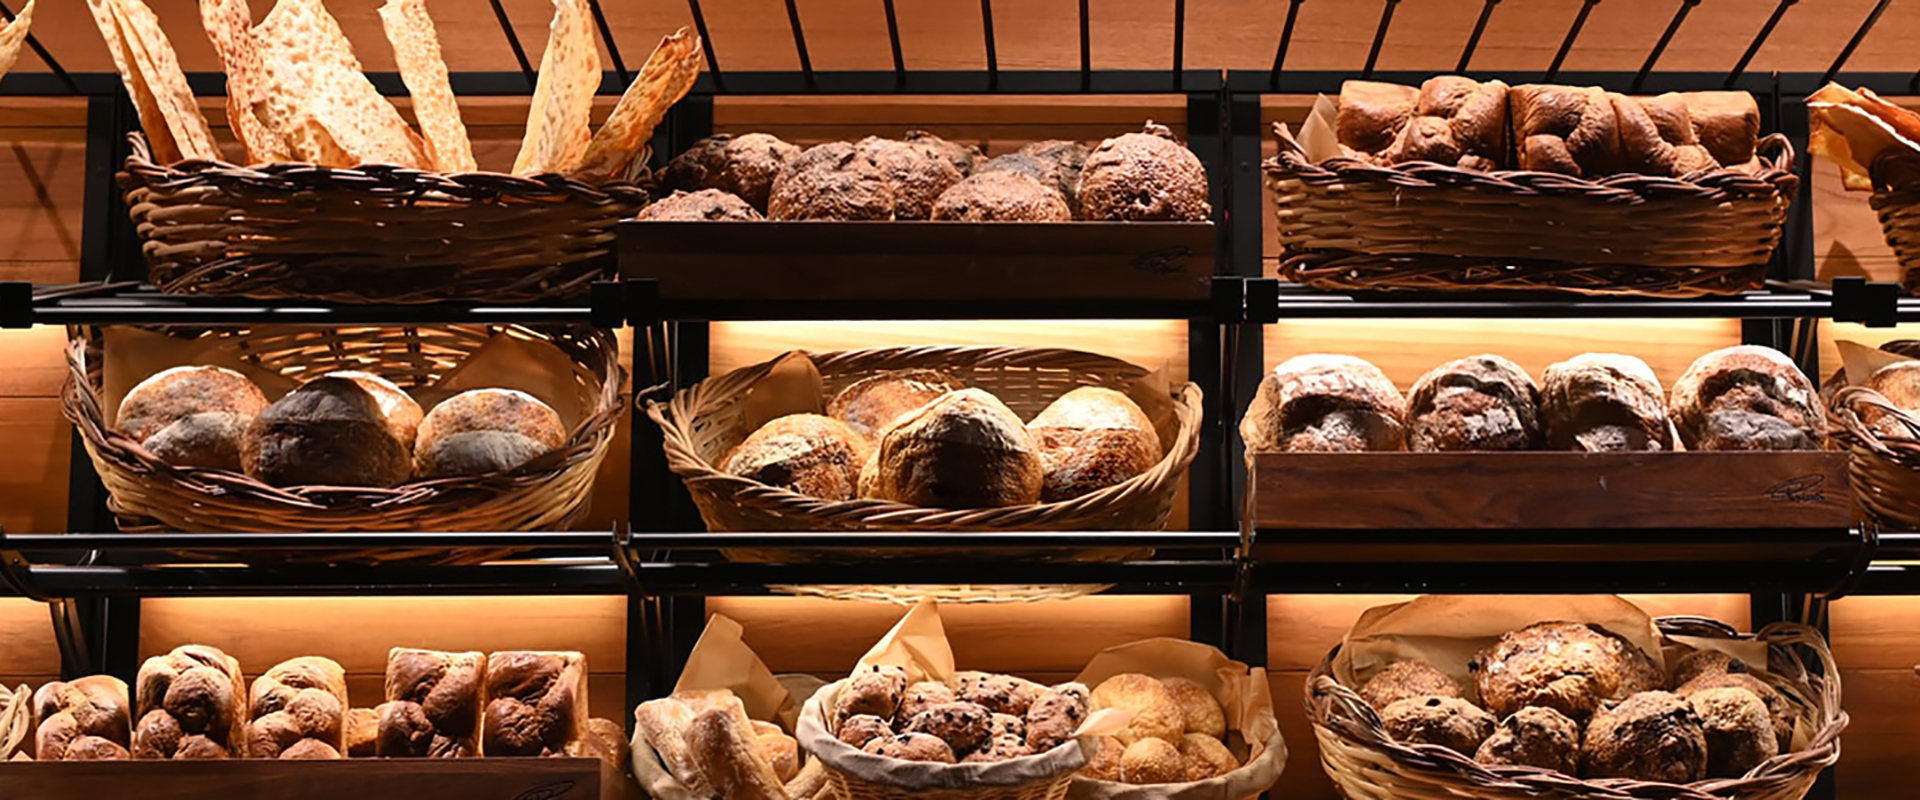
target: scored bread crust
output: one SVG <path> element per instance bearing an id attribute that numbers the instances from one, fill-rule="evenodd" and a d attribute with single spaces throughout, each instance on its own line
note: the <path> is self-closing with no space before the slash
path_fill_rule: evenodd
<path id="1" fill-rule="evenodd" d="M 1275 367 L 1262 381 L 1240 429 L 1249 452 L 1398 450 L 1404 448 L 1406 404 L 1398 389 L 1377 366 L 1356 357 L 1331 354 L 1308 354 L 1291 358 Z"/>
<path id="2" fill-rule="evenodd" d="M 1587 353 L 1550 366 L 1542 374 L 1542 405 L 1547 427 L 1547 440 L 1549 449 L 1597 451 L 1646 450 L 1655 451 L 1672 449 L 1665 397 L 1657 377 L 1644 361 L 1632 356 L 1606 353 Z"/>
<path id="3" fill-rule="evenodd" d="M 1038 446 L 1019 417 L 991 394 L 975 388 L 950 393 L 892 422 L 880 433 L 878 449 L 860 473 L 860 495 L 930 508 L 983 508 L 1030 504 L 1039 501 L 1045 477 Z"/>
<path id="4" fill-rule="evenodd" d="M 795 414 L 775 419 L 762 426 L 722 458 L 719 465 L 723 472 L 814 497 L 831 500 L 852 500 L 857 496 L 860 472 L 872 453 L 867 441 L 838 420 L 815 414 Z"/>
<path id="5" fill-rule="evenodd" d="M 881 430 L 899 417 L 949 393 L 965 388 L 964 384 L 949 374 L 933 369 L 907 369 L 880 372 L 852 383 L 836 394 L 829 402 L 826 409 L 827 415 L 844 422 L 858 434 L 871 440 L 877 438 Z"/>
<path id="6" fill-rule="evenodd" d="M 1825 415 L 1817 389 L 1788 357 L 1770 348 L 1743 344 L 1711 352 L 1697 359 L 1673 386 L 1671 410 L 1682 442 L 1691 450 L 1783 450 L 1818 449 L 1824 442 Z"/>
<path id="7" fill-rule="evenodd" d="M 1545 437 L 1540 410 L 1540 391 L 1530 376 L 1518 365 L 1502 357 L 1488 354 L 1455 360 L 1434 368 L 1417 380 L 1408 397 L 1409 449 L 1420 452 L 1449 451 L 1538 450 Z"/>

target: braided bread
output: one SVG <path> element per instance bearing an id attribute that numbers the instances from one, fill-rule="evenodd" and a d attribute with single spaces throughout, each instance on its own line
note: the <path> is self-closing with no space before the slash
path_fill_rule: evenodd
<path id="1" fill-rule="evenodd" d="M 249 758 L 343 758 L 347 749 L 345 734 L 348 705 L 344 668 L 330 659 L 309 656 L 292 659 L 275 666 L 254 681 L 250 695 L 247 746 Z"/>
<path id="2" fill-rule="evenodd" d="M 487 658 L 486 703 L 482 732 L 482 751 L 490 756 L 563 756 L 584 737 L 587 723 L 587 669 L 584 655 L 576 652 L 534 652 L 512 651 L 491 653 Z"/>
<path id="3" fill-rule="evenodd" d="M 390 649 L 385 686 L 386 703 L 380 715 L 375 751 L 381 757 L 480 757 L 479 731 L 487 657 L 480 652 L 452 653 L 402 648 Z"/>
<path id="4" fill-rule="evenodd" d="M 201 645 L 184 645 L 165 655 L 147 659 L 137 674 L 135 697 L 138 722 L 133 730 L 131 752 L 135 759 L 217 759 L 244 756 L 245 730 L 242 699 L 247 695 L 238 661 L 218 649 Z"/>
<path id="5" fill-rule="evenodd" d="M 127 759 L 131 728 L 127 686 L 119 678 L 96 674 L 71 681 L 45 684 L 31 699 L 32 721 L 37 728 L 32 751 L 40 761 L 69 760 Z"/>

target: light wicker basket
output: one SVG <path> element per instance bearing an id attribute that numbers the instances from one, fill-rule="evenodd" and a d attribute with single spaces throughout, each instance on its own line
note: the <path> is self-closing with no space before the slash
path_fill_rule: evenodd
<path id="1" fill-rule="evenodd" d="M 619 183 L 591 186 L 556 175 L 515 176 L 493 173 L 438 174 L 385 166 L 337 169 L 295 163 L 245 167 L 201 160 L 166 166 L 152 161 L 147 140 L 138 133 L 119 180 L 143 245 L 151 282 L 163 292 L 272 299 L 301 298 L 353 303 L 419 303 L 458 299 L 522 303 L 582 294 L 594 280 L 612 274 L 615 224 L 646 206 L 649 196 L 641 184 Z"/>
<path id="2" fill-rule="evenodd" d="M 62 392 L 63 413 L 75 426 L 110 496 L 108 504 L 123 531 L 248 532 L 523 531 L 564 529 L 583 512 L 624 402 L 616 341 L 610 332 L 588 328 L 536 329 L 517 326 L 443 326 L 324 329 L 304 328 L 223 328 L 172 333 L 213 339 L 241 360 L 297 381 L 340 369 L 375 373 L 409 390 L 428 385 L 460 364 L 497 333 L 538 340 L 554 345 L 573 360 L 572 385 L 588 409 L 560 449 L 509 473 L 412 482 L 396 487 L 272 487 L 237 472 L 170 466 L 138 443 L 113 429 L 103 410 L 101 340 L 78 329 L 67 350 L 69 373 Z M 513 551 L 435 548 L 309 553 L 294 551 L 252 554 L 254 559 L 270 561 L 473 563 L 509 555 Z"/>
<path id="3" fill-rule="evenodd" d="M 1662 633 L 1712 639 L 1751 639 L 1768 645 L 1769 672 L 1762 677 L 1794 706 L 1811 733 L 1803 749 L 1773 757 L 1742 778 L 1703 781 L 1686 786 L 1619 779 L 1585 780 L 1538 768 L 1481 765 L 1470 756 L 1435 745 L 1398 743 L 1387 734 L 1376 712 L 1352 689 L 1340 684 L 1331 673 L 1337 646 L 1307 678 L 1305 713 L 1313 726 L 1325 770 L 1348 800 L 1697 800 L 1800 800 L 1825 768 L 1839 760 L 1839 736 L 1849 720 L 1842 708 L 1839 669 L 1825 640 L 1816 629 L 1795 623 L 1776 623 L 1748 636 L 1716 621 L 1688 616 L 1655 620 Z"/>
<path id="4" fill-rule="evenodd" d="M 1314 163 L 1284 126 L 1275 124 L 1280 153 L 1263 165 L 1276 201 L 1282 278 L 1320 289 L 1448 291 L 1488 289 L 1679 297 L 1736 293 L 1761 287 L 1797 186 L 1793 149 L 1784 135 L 1768 135 L 1758 144 L 1764 166 L 1757 174 L 1725 169 L 1696 173 L 1683 179 L 1627 174 L 1591 180 L 1550 173 L 1519 171 L 1482 172 L 1422 161 L 1383 167 L 1344 156 Z"/>
<path id="5" fill-rule="evenodd" d="M 1912 530 L 1920 526 L 1920 419 L 1873 390 L 1862 386 L 1847 386 L 1834 391 L 1829 409 L 1830 440 L 1849 451 L 1849 472 L 1857 502 L 1868 519 L 1892 530 Z"/>
<path id="6" fill-rule="evenodd" d="M 1869 167 L 1875 191 L 1869 201 L 1881 224 L 1887 244 L 1893 250 L 1901 270 L 1901 280 L 1904 292 L 1909 295 L 1920 295 L 1920 155 L 1896 151 L 1888 152 Z"/>

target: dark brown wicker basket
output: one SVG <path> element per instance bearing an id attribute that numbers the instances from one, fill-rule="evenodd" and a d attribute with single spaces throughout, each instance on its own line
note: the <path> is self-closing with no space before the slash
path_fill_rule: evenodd
<path id="1" fill-rule="evenodd" d="M 1772 134 L 1759 142 L 1765 168 L 1757 174 L 1725 169 L 1698 173 L 1683 179 L 1627 174 L 1591 180 L 1556 174 L 1524 171 L 1483 172 L 1425 162 L 1380 166 L 1345 157 L 1313 163 L 1285 126 L 1275 124 L 1281 152 L 1264 165 L 1277 206 L 1282 278 L 1320 289 L 1449 291 L 1489 289 L 1678 297 L 1729 294 L 1761 287 L 1797 184 L 1793 149 L 1784 135 Z"/>
<path id="2" fill-rule="evenodd" d="M 161 292 L 270 299 L 303 298 L 355 303 L 415 303 L 468 299 L 496 302 L 525 302 L 579 295 L 595 280 L 612 273 L 615 224 L 646 206 L 648 197 L 642 185 L 623 183 L 591 186 L 552 174 L 525 177 L 491 173 L 439 174 L 385 166 L 337 169 L 295 163 L 246 167 L 198 160 L 169 166 L 153 163 L 145 137 L 133 134 L 133 149 L 119 178 L 149 266 L 149 279 Z"/>
<path id="3" fill-rule="evenodd" d="M 272 487 L 235 471 L 177 467 L 160 460 L 138 442 L 111 428 L 102 404 L 102 341 L 77 328 L 67 350 L 69 374 L 62 391 L 63 414 L 74 424 L 110 496 L 108 504 L 123 531 L 248 532 L 527 531 L 566 529 L 585 509 L 599 465 L 608 450 L 624 401 L 616 341 L 609 331 L 587 328 L 535 329 L 518 326 L 441 326 L 327 329 L 290 328 L 171 330 L 170 334 L 214 339 L 246 361 L 298 381 L 336 370 L 360 370 L 380 375 L 409 390 L 430 385 L 499 333 L 549 342 L 574 360 L 573 387 L 589 412 L 577 422 L 561 449 L 509 473 L 412 482 L 396 487 Z M 514 551 L 438 548 L 344 552 L 290 551 L 252 554 L 252 561 L 476 563 L 509 555 Z M 200 553 L 181 553 L 188 558 L 212 558 Z"/>

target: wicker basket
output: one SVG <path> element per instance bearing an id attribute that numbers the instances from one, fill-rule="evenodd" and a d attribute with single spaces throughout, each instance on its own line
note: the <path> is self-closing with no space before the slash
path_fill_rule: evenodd
<path id="1" fill-rule="evenodd" d="M 1615 779 L 1589 781 L 1530 767 L 1497 767 L 1478 764 L 1470 757 L 1436 745 L 1404 745 L 1390 739 L 1373 708 L 1331 674 L 1337 646 L 1308 677 L 1305 711 L 1314 728 L 1325 770 L 1348 800 L 1711 800 L 1800 800 L 1825 768 L 1839 760 L 1839 735 L 1849 721 L 1842 708 L 1839 670 L 1823 637 L 1814 628 L 1794 623 L 1775 623 L 1748 637 L 1717 621 L 1683 617 L 1656 620 L 1663 634 L 1715 639 L 1752 639 L 1768 644 L 1769 673 L 1762 677 L 1795 705 L 1812 732 L 1804 749 L 1771 758 L 1743 778 L 1707 781 L 1684 786 Z"/>
<path id="2" fill-rule="evenodd" d="M 1281 152 L 1264 165 L 1277 206 L 1282 278 L 1320 289 L 1449 291 L 1494 289 L 1676 297 L 1728 294 L 1761 287 L 1797 184 L 1792 147 L 1784 135 L 1772 134 L 1759 142 L 1765 168 L 1757 174 L 1722 169 L 1678 179 L 1631 174 L 1588 180 L 1557 174 L 1521 171 L 1482 172 L 1424 162 L 1379 166 L 1344 157 L 1313 163 L 1285 126 L 1275 125 Z"/>
<path id="3" fill-rule="evenodd" d="M 368 487 L 272 487 L 237 472 L 171 466 L 110 426 L 103 409 L 100 340 L 78 335 L 67 347 L 69 374 L 62 391 L 63 414 L 74 424 L 110 496 L 108 504 L 124 531 L 249 532 L 523 531 L 564 529 L 583 512 L 624 402 L 616 341 L 610 332 L 584 328 L 538 330 L 516 326 L 445 326 L 439 327 L 322 329 L 304 328 L 229 328 L 172 333 L 213 339 L 245 361 L 298 381 L 338 369 L 373 372 L 409 390 L 430 385 L 499 333 L 544 341 L 557 347 L 574 361 L 572 382 L 589 412 L 576 424 L 561 449 L 510 473 L 413 482 L 389 489 Z M 294 551 L 251 554 L 250 561 L 474 563 L 512 554 L 501 550 L 438 548 L 319 553 Z"/>
<path id="4" fill-rule="evenodd" d="M 1831 441 L 1849 450 L 1849 473 L 1858 504 L 1869 520 L 1889 529 L 1912 530 L 1920 526 L 1920 419 L 1886 399 L 1882 394 L 1862 386 L 1847 386 L 1834 393 L 1829 412 Z M 1868 416 L 1876 418 L 1874 425 L 1866 422 Z"/>
<path id="5" fill-rule="evenodd" d="M 645 188 L 625 182 L 591 187 L 553 174 L 523 177 L 491 173 L 440 174 L 383 166 L 336 170 L 307 164 L 275 164 L 250 168 L 215 162 L 153 163 L 145 137 L 133 134 L 133 150 L 118 178 L 143 244 L 151 282 L 163 292 L 272 299 L 303 298 L 355 303 L 417 303 L 459 299 L 523 302 L 577 295 L 612 270 L 615 224 L 648 204 Z"/>

